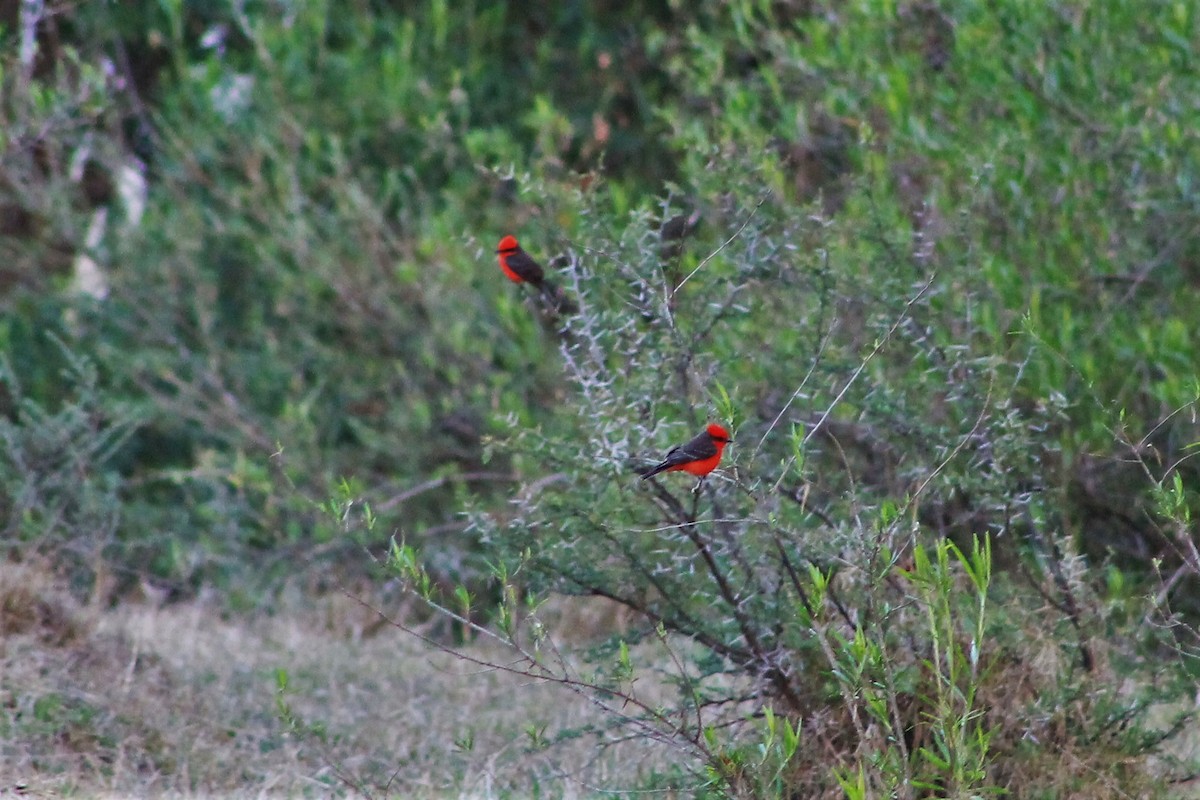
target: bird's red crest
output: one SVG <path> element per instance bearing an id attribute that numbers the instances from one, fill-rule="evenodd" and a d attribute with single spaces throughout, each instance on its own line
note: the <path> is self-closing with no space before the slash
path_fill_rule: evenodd
<path id="1" fill-rule="evenodd" d="M 498 245 L 497 251 L 500 252 L 518 249 L 519 246 L 516 238 L 512 235 L 505 235 L 500 241 Z"/>
<path id="2" fill-rule="evenodd" d="M 732 440 L 727 430 L 722 426 L 716 423 L 712 423 L 708 425 L 706 430 L 710 437 L 717 440 L 727 442 Z"/>

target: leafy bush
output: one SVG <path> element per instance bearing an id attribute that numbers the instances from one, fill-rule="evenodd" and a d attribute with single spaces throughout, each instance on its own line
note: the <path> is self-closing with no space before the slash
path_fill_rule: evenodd
<path id="1" fill-rule="evenodd" d="M 743 796 L 936 792 L 953 795 L 1054 784 L 1067 793 L 1093 790 L 1086 773 L 1118 754 L 1145 765 L 1114 781 L 1127 791 L 1156 781 L 1145 757 L 1159 745 L 1149 718 L 1191 690 L 1182 672 L 1160 684 L 1150 680 L 1167 639 L 1118 645 L 1119 656 L 1095 639 L 1113 613 L 1087 586 L 1072 544 L 1051 521 L 1062 518 L 1040 487 L 1029 488 L 1058 457 L 1058 405 L 1019 409 L 1018 366 L 943 345 L 936 333 L 954 322 L 953 287 L 931 274 L 901 295 L 886 277 L 878 282 L 867 310 L 841 324 L 854 295 L 823 272 L 842 273 L 841 220 L 826 220 L 815 234 L 788 220 L 788 203 L 769 197 L 754 205 L 752 172 L 733 160 L 708 164 L 707 179 L 743 196 L 741 221 L 682 259 L 684 282 L 662 268 L 649 214 L 630 222 L 621 241 L 606 241 L 583 212 L 581 241 L 596 242 L 570 273 L 583 309 L 563 345 L 565 412 L 532 427 L 514 418 L 510 441 L 515 467 L 531 476 L 504 514 L 480 509 L 472 525 L 502 558 L 497 574 L 509 603 L 499 610 L 493 635 L 515 650 L 515 669 L 597 695 L 618 722 L 667 738 L 697 758 L 722 792 Z M 643 622 L 581 673 L 550 639 L 536 609 L 547 591 L 603 597 L 633 609 Z M 633 470 L 711 418 L 733 421 L 732 465 L 698 494 L 670 475 L 639 485 Z M 465 589 L 443 598 L 413 549 L 398 545 L 392 561 L 418 594 L 467 625 L 475 602 Z M 673 700 L 653 702 L 639 690 L 630 648 L 657 640 L 670 656 Z M 800 238 L 822 235 L 825 255 L 805 272 Z M 1083 751 L 1079 771 L 1063 772 L 1045 753 Z M 941 538 L 973 529 L 991 538 L 959 549 Z M 994 575 L 991 540 L 1003 545 L 1014 574 Z M 832 320 L 814 335 L 805 329 L 822 320 Z"/>
<path id="2" fill-rule="evenodd" d="M 66 398 L 60 408 L 48 408 L 25 394 L 10 365 L 2 364 L 0 379 L 14 408 L 12 418 L 0 418 L 0 504 L 6 558 L 24 560 L 43 558 L 56 565 L 76 592 L 102 598 L 111 587 L 108 581 L 110 564 L 131 560 L 118 538 L 123 512 L 119 494 L 124 485 L 117 467 L 119 452 L 136 427 L 135 417 L 105 405 L 98 390 L 95 366 L 63 350 L 67 365 L 61 376 Z"/>

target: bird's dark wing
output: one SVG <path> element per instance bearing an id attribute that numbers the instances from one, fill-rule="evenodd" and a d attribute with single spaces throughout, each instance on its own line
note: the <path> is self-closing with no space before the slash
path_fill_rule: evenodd
<path id="1" fill-rule="evenodd" d="M 506 262 L 510 269 L 524 280 L 535 285 L 540 285 L 544 279 L 544 272 L 541 266 L 523 250 L 518 249 L 515 253 L 506 256 Z"/>
<path id="2" fill-rule="evenodd" d="M 706 430 L 688 442 L 669 451 L 665 460 L 674 465 L 710 458 L 718 454 L 718 450 L 714 441 Z"/>

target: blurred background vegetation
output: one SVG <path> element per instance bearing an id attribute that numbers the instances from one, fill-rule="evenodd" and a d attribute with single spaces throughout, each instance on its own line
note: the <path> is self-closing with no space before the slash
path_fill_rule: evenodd
<path id="1" fill-rule="evenodd" d="M 1082 592 L 1095 603 L 1091 635 L 1141 636 L 1130 599 L 1150 597 L 1172 645 L 1191 649 L 1200 593 L 1196 532 L 1200 311 L 1200 12 L 1189 2 L 823 2 L 811 0 L 525 4 L 490 2 L 58 2 L 0 4 L 0 305 L 0 515 L 7 559 L 45 559 L 75 595 L 109 606 L 150 585 L 181 601 L 207 589 L 231 609 L 270 608 L 285 588 L 319 593 L 369 574 L 392 536 L 415 545 L 435 581 L 494 588 L 488 565 L 539 550 L 530 585 L 572 592 L 619 588 L 628 575 L 569 569 L 615 564 L 595 536 L 605 520 L 653 521 L 630 497 L 629 469 L 719 416 L 737 428 L 729 459 L 753 503 L 737 513 L 814 535 L 806 555 L 827 566 L 862 542 L 842 524 L 907 508 L 926 541 L 993 534 L 997 566 Z M 582 298 L 583 313 L 561 332 L 500 276 L 492 250 L 510 232 Z M 763 487 L 801 500 L 771 508 Z M 632 589 L 621 599 L 645 612 L 654 604 Z M 346 524 L 368 503 L 372 525 Z"/>

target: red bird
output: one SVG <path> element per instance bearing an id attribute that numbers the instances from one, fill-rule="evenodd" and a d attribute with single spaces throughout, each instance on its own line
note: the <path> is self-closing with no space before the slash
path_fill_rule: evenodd
<path id="1" fill-rule="evenodd" d="M 659 464 L 642 472 L 641 476 L 643 480 L 663 472 L 676 471 L 684 471 L 703 479 L 717 467 L 721 459 L 725 446 L 732 441 L 728 431 L 719 424 L 713 423 L 693 439 L 685 444 L 672 448 Z"/>
<path id="2" fill-rule="evenodd" d="M 516 238 L 511 235 L 506 235 L 500 240 L 497 250 L 499 264 L 504 274 L 515 283 L 527 283 L 535 287 L 554 311 L 560 314 L 574 313 L 578 310 L 576 306 L 561 288 L 545 277 L 545 271 L 532 257 L 521 248 Z"/>

